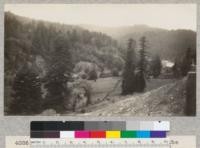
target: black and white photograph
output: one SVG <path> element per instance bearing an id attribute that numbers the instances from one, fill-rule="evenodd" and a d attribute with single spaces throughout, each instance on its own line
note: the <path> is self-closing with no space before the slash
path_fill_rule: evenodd
<path id="1" fill-rule="evenodd" d="M 197 7 L 195 4 L 6 4 L 4 10 L 4 116 L 58 116 L 125 117 L 149 117 L 156 116 L 160 117 L 169 116 L 196 116 L 196 47 Z"/>

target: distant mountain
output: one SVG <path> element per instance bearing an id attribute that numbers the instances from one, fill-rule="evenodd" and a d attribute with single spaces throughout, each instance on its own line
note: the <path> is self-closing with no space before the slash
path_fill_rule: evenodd
<path id="1" fill-rule="evenodd" d="M 113 38 L 118 39 L 119 39 L 123 36 L 124 36 L 133 32 L 142 33 L 149 31 L 156 30 L 165 30 L 163 29 L 150 27 L 146 25 L 139 25 L 129 26 L 113 27 L 106 27 L 102 26 L 88 25 L 84 24 L 82 25 L 78 25 L 81 27 L 91 31 L 101 32 L 113 37 Z"/>
<path id="2" fill-rule="evenodd" d="M 189 48 L 193 49 L 193 52 L 196 52 L 196 32 L 189 30 L 179 29 L 181 30 L 166 30 L 166 29 L 150 27 L 146 25 L 136 25 L 132 26 L 116 27 L 110 28 L 112 27 L 103 27 L 88 25 L 79 25 L 82 27 L 91 31 L 95 31 L 104 33 L 112 37 L 118 41 L 123 47 L 124 48 L 126 47 L 127 41 L 129 38 L 134 38 L 137 42 L 137 48 L 139 48 L 139 38 L 143 36 L 146 36 L 148 43 L 147 42 L 148 47 L 147 51 L 151 54 L 157 54 L 161 56 L 162 58 L 172 60 L 183 55 L 187 48 Z"/>

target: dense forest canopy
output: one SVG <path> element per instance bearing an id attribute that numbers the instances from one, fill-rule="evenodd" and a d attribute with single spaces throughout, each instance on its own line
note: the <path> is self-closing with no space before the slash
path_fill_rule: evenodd
<path id="1" fill-rule="evenodd" d="M 114 67 L 121 69 L 123 64 L 123 60 L 119 51 L 119 47 L 117 41 L 106 35 L 102 33 L 92 32 L 89 31 L 76 26 L 67 25 L 34 20 L 18 16 L 6 11 L 5 16 L 5 58 L 6 72 L 16 71 L 24 62 L 28 61 L 33 62 L 35 57 L 40 56 L 44 59 L 45 63 L 47 64 L 51 54 L 54 52 L 54 42 L 59 34 L 63 34 L 63 38 L 64 37 L 69 49 L 72 54 L 73 64 L 83 61 L 91 62 L 96 64 L 100 67 L 104 67 L 110 69 Z M 48 65 L 45 66 L 48 67 Z"/>

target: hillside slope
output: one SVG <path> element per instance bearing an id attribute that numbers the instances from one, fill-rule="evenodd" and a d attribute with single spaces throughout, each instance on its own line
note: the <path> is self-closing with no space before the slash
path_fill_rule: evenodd
<path id="1" fill-rule="evenodd" d="M 185 95 L 185 79 L 183 79 L 160 87 L 147 92 L 142 94 L 135 94 L 126 98 L 126 96 L 120 101 L 110 104 L 96 111 L 83 114 L 86 116 L 139 116 L 171 116 L 176 115 L 180 116 L 184 115 Z"/>
<path id="2" fill-rule="evenodd" d="M 183 55 L 186 50 L 186 49 L 190 47 L 193 51 L 195 54 L 196 50 L 196 32 L 192 30 L 181 29 L 179 30 L 168 30 L 160 28 L 151 27 L 146 25 L 136 25 L 132 26 L 116 27 L 110 28 L 112 27 L 103 27 L 88 25 L 81 25 L 81 27 L 85 28 L 92 31 L 98 31 L 106 34 L 112 37 L 118 41 L 122 46 L 126 46 L 127 45 L 127 41 L 130 37 L 137 41 L 143 36 L 146 36 L 148 42 L 147 45 L 148 49 L 147 52 L 151 54 L 156 54 L 160 55 L 163 59 L 173 60 L 181 55 Z M 139 49 L 139 43 L 137 42 L 138 47 Z"/>
<path id="3" fill-rule="evenodd" d="M 102 33 L 92 32 L 82 28 L 75 25 L 68 25 L 37 20 L 32 19 L 19 16 L 9 12 L 5 12 L 5 67 L 6 71 L 16 71 L 19 66 L 24 64 L 28 60 L 32 59 L 39 55 L 47 62 L 50 53 L 54 51 L 54 42 L 58 36 L 62 36 L 66 43 L 68 49 L 72 53 L 73 65 L 81 61 L 86 61 L 94 63 L 101 67 L 111 68 L 116 66 L 121 67 L 123 63 L 123 59 L 121 57 L 118 46 L 117 41 L 113 39 L 107 35 Z"/>
<path id="4" fill-rule="evenodd" d="M 4 62 L 5 66 L 4 70 L 5 88 L 5 110 L 9 106 L 12 95 L 12 90 L 14 78 L 17 73 L 21 69 L 27 64 L 33 68 L 35 73 L 41 77 L 39 78 L 45 78 L 47 72 L 51 69 L 53 64 L 55 64 L 55 61 L 62 63 L 63 67 L 68 69 L 72 72 L 74 65 L 81 61 L 86 61 L 98 65 L 100 69 L 106 68 L 112 70 L 112 68 L 122 68 L 124 62 L 120 54 L 118 46 L 117 41 L 108 36 L 104 34 L 95 32 L 91 32 L 87 30 L 74 25 L 68 25 L 37 20 L 32 19 L 19 16 L 14 14 L 10 12 L 5 12 L 4 23 L 5 23 L 4 50 Z M 57 45 L 61 47 L 62 52 L 57 52 L 56 49 Z M 60 54 L 68 52 L 66 54 Z"/>

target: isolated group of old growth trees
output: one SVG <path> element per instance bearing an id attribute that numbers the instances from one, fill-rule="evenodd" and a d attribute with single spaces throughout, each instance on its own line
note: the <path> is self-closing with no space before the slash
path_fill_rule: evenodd
<path id="1" fill-rule="evenodd" d="M 11 98 L 6 109 L 9 114 L 40 114 L 43 110 L 51 108 L 54 109 L 58 112 L 62 112 L 65 108 L 63 102 L 69 96 L 70 92 L 67 83 L 72 80 L 73 69 L 75 64 L 80 61 L 88 61 L 97 64 L 102 69 L 107 68 L 113 70 L 113 74 L 117 76 L 119 71 L 122 71 L 121 77 L 122 81 L 121 92 L 122 95 L 132 94 L 135 92 L 144 92 L 146 85 L 146 80 L 151 70 L 151 74 L 155 79 L 160 75 L 162 67 L 161 60 L 159 55 L 149 55 L 147 46 L 148 40 L 144 35 L 138 42 L 130 38 L 127 42 L 126 48 L 120 49 L 118 47 L 118 43 L 110 37 L 101 33 L 92 32 L 71 26 L 67 26 L 59 24 L 54 24 L 29 20 L 22 18 L 17 18 L 11 14 L 6 14 L 5 19 L 6 26 L 5 27 L 5 84 L 11 91 Z M 185 76 L 189 70 L 192 62 L 191 58 L 192 54 L 191 49 L 188 49 L 181 62 L 177 60 L 173 68 L 176 77 Z M 38 56 L 42 57 L 45 62 L 45 66 L 44 75 L 40 75 L 42 74 L 35 61 Z M 97 72 L 93 71 L 91 73 L 90 79 L 97 79 Z M 147 66 L 149 56 L 152 58 L 151 62 L 150 71 Z M 136 51 L 136 44 L 140 48 Z M 44 89 L 45 91 L 45 98 L 44 95 Z M 13 88 L 9 88 L 10 85 Z"/>

